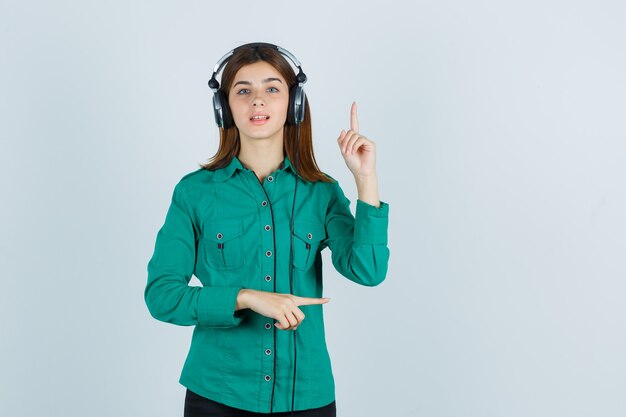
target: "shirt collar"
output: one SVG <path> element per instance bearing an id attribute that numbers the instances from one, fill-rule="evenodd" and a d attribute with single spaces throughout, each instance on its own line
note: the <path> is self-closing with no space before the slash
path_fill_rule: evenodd
<path id="1" fill-rule="evenodd" d="M 245 171 L 249 169 L 245 168 L 237 156 L 234 156 L 229 164 L 226 166 L 217 170 L 214 175 L 214 181 L 225 181 L 231 177 L 237 170 Z M 282 171 L 287 169 L 291 169 L 294 173 L 295 172 L 293 167 L 288 157 L 286 155 L 278 169 L 278 170 Z"/>

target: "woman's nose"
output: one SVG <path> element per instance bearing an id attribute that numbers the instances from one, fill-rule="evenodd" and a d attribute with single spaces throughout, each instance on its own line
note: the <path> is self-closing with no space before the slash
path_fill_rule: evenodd
<path id="1" fill-rule="evenodd" d="M 264 106 L 264 102 L 262 98 L 258 95 L 255 95 L 252 102 L 253 106 Z"/>

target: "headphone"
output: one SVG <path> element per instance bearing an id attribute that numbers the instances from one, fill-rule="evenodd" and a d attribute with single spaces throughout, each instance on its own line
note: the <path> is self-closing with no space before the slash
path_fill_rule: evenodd
<path id="1" fill-rule="evenodd" d="M 221 90 L 219 82 L 216 80 L 216 76 L 221 70 L 232 56 L 236 52 L 243 48 L 254 47 L 257 51 L 260 46 L 272 48 L 276 50 L 282 55 L 289 59 L 298 69 L 296 77 L 297 84 L 290 88 L 287 120 L 287 124 L 294 125 L 298 125 L 304 120 L 306 96 L 302 85 L 307 81 L 307 77 L 302 70 L 301 65 L 297 58 L 291 53 L 282 47 L 268 43 L 257 42 L 242 45 L 232 50 L 223 56 L 215 65 L 212 76 L 207 85 L 214 91 L 213 100 L 213 107 L 216 123 L 219 128 L 229 128 L 234 125 L 232 114 L 229 107 L 227 93 Z"/>

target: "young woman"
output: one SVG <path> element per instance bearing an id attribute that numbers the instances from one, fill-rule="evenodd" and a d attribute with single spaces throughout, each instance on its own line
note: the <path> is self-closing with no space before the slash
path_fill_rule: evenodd
<path id="1" fill-rule="evenodd" d="M 330 300 L 323 297 L 321 250 L 329 246 L 334 267 L 342 275 L 359 284 L 373 286 L 385 280 L 390 252 L 387 246 L 388 204 L 379 200 L 375 164 L 375 143 L 359 133 L 356 104 L 352 104 L 349 131 L 342 130 L 336 143 L 356 182 L 358 193 L 355 217 L 338 182 L 318 169 L 313 152 L 309 105 L 301 90 L 306 78 L 293 54 L 272 44 L 246 44 L 232 51 L 217 65 L 210 84 L 217 94 L 216 119 L 220 127 L 220 146 L 211 162 L 184 176 L 175 187 L 164 224 L 157 235 L 154 253 L 148 265 L 148 280 L 144 296 L 150 312 L 156 319 L 175 324 L 195 326 L 191 345 L 179 382 L 186 387 L 185 417 L 287 415 L 324 417 L 336 415 L 334 382 L 324 334 L 323 305 Z M 204 286 L 187 285 L 194 274 Z M 224 62 L 220 86 L 214 78 Z M 285 56 L 300 69 L 297 76 Z"/>

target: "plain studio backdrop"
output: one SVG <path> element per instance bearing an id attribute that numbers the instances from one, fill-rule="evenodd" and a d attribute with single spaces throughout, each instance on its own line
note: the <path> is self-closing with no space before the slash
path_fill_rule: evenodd
<path id="1" fill-rule="evenodd" d="M 337 274 L 324 250 L 325 295 L 333 299 L 324 309 L 340 417 L 484 417 L 626 416 L 626 98 L 626 4 L 622 1 L 439 1 L 225 2 L 195 1 L 22 2 L 3 0 L 0 6 L 0 159 L 2 192 L 0 242 L 0 416 L 106 417 L 182 416 L 184 388 L 177 383 L 193 330 L 156 321 L 149 314 L 143 299 L 149 261 L 176 182 L 215 153 L 218 141 L 207 84 L 214 63 L 234 46 L 253 41 L 275 42 L 296 54 L 310 80 L 305 87 L 311 103 L 315 151 L 320 168 L 337 178 L 355 209 L 356 187 L 335 142 L 341 130 L 348 127 L 351 101 L 358 103 L 361 132 L 376 143 L 380 198 L 390 204 L 390 263 L 386 282 L 375 288 L 360 287 Z"/>

